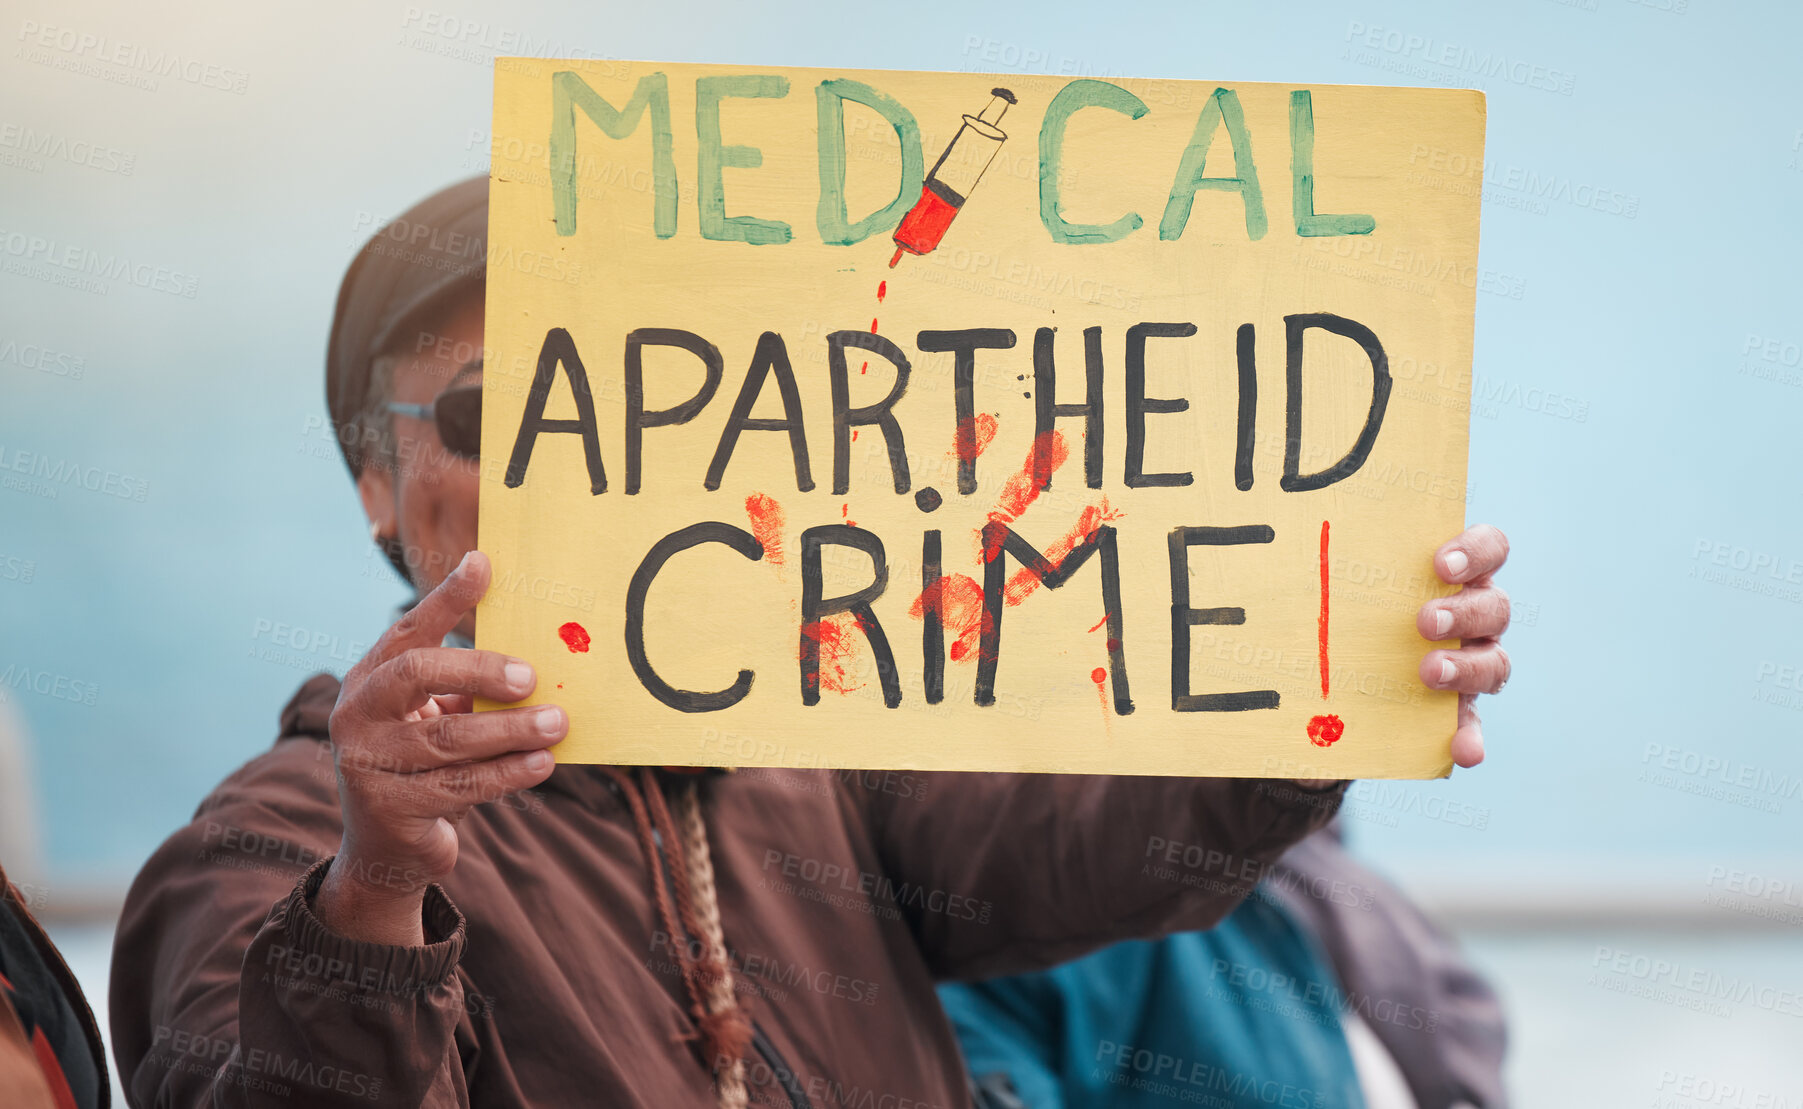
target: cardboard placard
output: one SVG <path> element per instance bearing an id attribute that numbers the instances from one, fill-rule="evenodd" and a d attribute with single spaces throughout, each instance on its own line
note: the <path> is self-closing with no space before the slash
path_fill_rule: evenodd
<path id="1" fill-rule="evenodd" d="M 496 65 L 479 537 L 497 580 L 478 612 L 478 646 L 528 658 L 541 674 L 534 701 L 564 704 L 573 720 L 560 760 L 631 764 L 770 765 L 1304 777 L 1427 777 L 1447 774 L 1456 699 L 1420 683 L 1416 607 L 1441 593 L 1430 555 L 1463 527 L 1479 198 L 1416 165 L 1423 147 L 1481 162 L 1485 102 L 1472 91 L 502 58 Z"/>

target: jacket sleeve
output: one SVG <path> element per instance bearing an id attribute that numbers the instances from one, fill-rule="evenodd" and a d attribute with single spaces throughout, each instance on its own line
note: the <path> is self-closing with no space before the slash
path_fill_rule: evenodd
<path id="1" fill-rule="evenodd" d="M 466 937 L 462 918 L 436 885 L 425 896 L 425 946 L 393 947 L 350 940 L 329 931 L 312 912 L 311 901 L 341 835 L 330 749 L 314 739 L 289 739 L 233 777 L 151 858 L 128 894 L 114 948 L 109 1016 L 121 1081 L 133 1106 L 223 1107 L 388 1105 L 445 1109 L 468 1106 L 456 1035 L 464 1015 L 464 986 L 457 968 Z"/>
<path id="2" fill-rule="evenodd" d="M 887 894 L 905 915 L 933 972 L 943 979 L 982 978 L 1044 968 L 1113 942 L 1210 927 L 1230 913 L 1277 857 L 1336 813 L 1345 783 L 1317 792 L 1246 779 L 951 773 L 924 774 L 923 788 L 905 797 L 850 787 L 853 804 L 863 809 L 885 873 L 895 885 Z"/>
<path id="3" fill-rule="evenodd" d="M 1324 943 L 1347 995 L 1347 1004 L 1361 1014 L 1396 1061 L 1421 1109 L 1446 1109 L 1467 1104 L 1486 1109 L 1507 1109 L 1502 1071 L 1507 1035 L 1501 1001 L 1451 937 L 1434 924 L 1403 892 L 1352 858 L 1338 839 L 1337 826 L 1308 838 L 1283 857 L 1263 887 L 1309 926 Z"/>

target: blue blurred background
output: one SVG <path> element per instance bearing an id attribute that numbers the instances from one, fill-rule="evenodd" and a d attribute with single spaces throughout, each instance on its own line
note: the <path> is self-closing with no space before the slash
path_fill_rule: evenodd
<path id="1" fill-rule="evenodd" d="M 1520 0 L 1506 4 L 958 4 L 926 1 L 895 9 L 774 2 L 567 6 L 526 0 L 264 6 L 24 0 L 8 6 L 0 117 L 0 709 L 24 729 L 40 859 L 5 860 L 37 881 L 101 997 L 107 917 L 139 863 L 219 779 L 271 742 L 279 709 L 306 673 L 346 668 L 382 630 L 404 591 L 374 550 L 323 414 L 322 349 L 338 282 L 353 251 L 379 224 L 445 183 L 486 169 L 492 57 L 515 54 L 1229 80 L 1482 87 L 1490 96 L 1481 265 L 1497 278 L 1478 296 L 1469 518 L 1510 532 L 1515 676 L 1506 695 L 1483 705 L 1490 762 L 1444 783 L 1360 783 L 1346 822 L 1357 848 L 1457 926 L 1501 984 L 1518 1020 L 1514 1077 L 1524 1105 L 1682 1099 L 1671 1073 L 1708 1075 L 1803 1101 L 1803 1021 L 1748 1006 L 1720 1019 L 1596 987 L 1598 947 L 1653 951 L 1803 989 L 1803 493 L 1799 198 L 1803 198 L 1803 16 L 1793 5 L 1712 0 Z M 31 237 L 132 261 L 135 276 L 78 288 L 25 255 Z M 147 78 L 76 49 L 64 31 L 192 60 L 194 77 Z M 76 466 L 92 488 L 43 477 Z"/>

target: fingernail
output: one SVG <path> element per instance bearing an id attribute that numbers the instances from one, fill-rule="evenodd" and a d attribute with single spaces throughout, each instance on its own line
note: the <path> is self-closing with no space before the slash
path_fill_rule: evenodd
<path id="1" fill-rule="evenodd" d="M 1449 576 L 1456 579 L 1463 574 L 1470 562 L 1465 552 L 1459 550 L 1455 550 L 1448 553 L 1444 560 Z"/>
<path id="2" fill-rule="evenodd" d="M 460 575 L 466 570 L 473 552 L 466 552 L 453 572 L 454 575 Z"/>
<path id="3" fill-rule="evenodd" d="M 560 709 L 550 706 L 539 708 L 534 715 L 534 725 L 539 733 L 547 737 L 556 737 L 562 730 L 562 713 Z"/>
<path id="4" fill-rule="evenodd" d="M 1449 660 L 1442 659 L 1439 680 L 1440 685 L 1446 685 L 1451 683 L 1457 675 L 1457 667 Z"/>
<path id="5" fill-rule="evenodd" d="M 1437 638 L 1445 638 L 1450 631 L 1453 623 L 1453 614 L 1447 608 L 1441 608 L 1436 613 L 1434 618 L 1435 634 Z"/>
<path id="6" fill-rule="evenodd" d="M 517 661 L 506 664 L 504 671 L 504 679 L 509 687 L 517 690 L 524 691 L 531 685 L 533 676 L 531 667 L 527 663 Z"/>
<path id="7" fill-rule="evenodd" d="M 543 750 L 538 750 L 527 755 L 524 761 L 526 769 L 530 772 L 539 773 L 549 769 L 553 765 L 554 759 L 550 752 Z"/>

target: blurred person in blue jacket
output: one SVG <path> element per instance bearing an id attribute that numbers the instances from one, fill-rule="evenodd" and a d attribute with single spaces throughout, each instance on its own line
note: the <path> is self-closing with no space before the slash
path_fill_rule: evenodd
<path id="1" fill-rule="evenodd" d="M 1179 1104 L 1238 1109 L 1492 1109 L 1507 1105 L 1500 1073 L 1506 1038 L 1502 1009 L 1493 991 L 1465 962 L 1455 943 L 1394 888 L 1345 852 L 1337 823 L 1299 843 L 1262 876 L 1252 895 L 1210 931 L 1117 944 L 1047 971 L 939 987 L 986 1109 L 1149 1109 Z"/>

